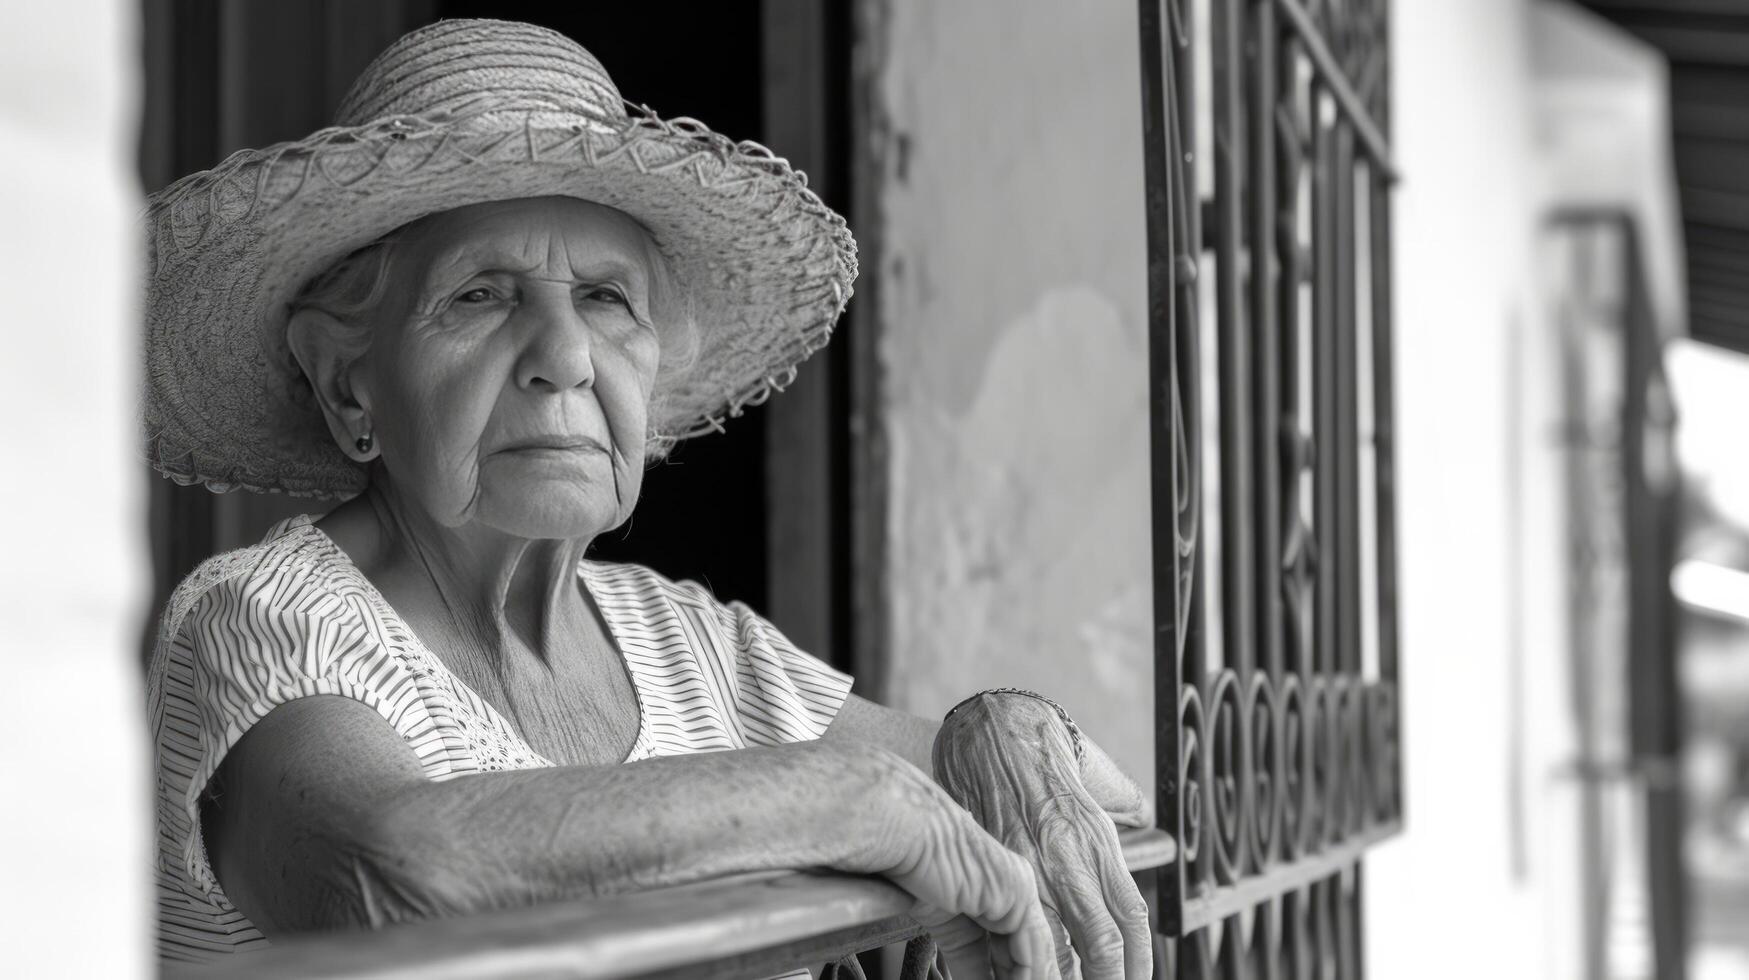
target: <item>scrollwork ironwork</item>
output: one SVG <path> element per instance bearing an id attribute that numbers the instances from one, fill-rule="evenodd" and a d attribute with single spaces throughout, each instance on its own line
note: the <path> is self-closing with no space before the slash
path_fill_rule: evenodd
<path id="1" fill-rule="evenodd" d="M 1244 773 L 1249 745 L 1249 734 L 1240 682 L 1236 672 L 1223 670 L 1208 687 L 1206 725 L 1204 742 L 1209 748 L 1215 853 L 1214 873 L 1218 881 L 1227 884 L 1238 881 L 1244 870 L 1246 833 L 1249 822 Z"/>
<path id="2" fill-rule="evenodd" d="M 1272 678 L 1268 673 L 1260 671 L 1253 674 L 1246 702 L 1246 719 L 1250 729 L 1250 783 L 1251 792 L 1250 849 L 1252 870 L 1265 871 L 1274 863 L 1280 822 L 1280 794 L 1284 784 L 1285 761 L 1280 736 L 1285 719 L 1277 714 L 1277 699 Z"/>
<path id="3" fill-rule="evenodd" d="M 1162 874 L 1162 919 L 1169 936 L 1190 937 L 1175 950 L 1189 976 L 1235 957 L 1328 955 L 1339 946 L 1358 949 L 1358 859 L 1369 844 L 1396 831 L 1401 820 L 1395 637 L 1395 590 L 1390 399 L 1375 397 L 1374 487 L 1362 488 L 1357 462 L 1365 437 L 1350 388 L 1370 373 L 1376 391 L 1389 395 L 1389 364 L 1358 364 L 1362 349 L 1389 351 L 1388 237 L 1387 34 L 1384 0 L 1209 0 L 1208 52 L 1199 51 L 1188 0 L 1142 0 L 1145 134 L 1149 195 L 1150 364 L 1153 371 L 1156 607 L 1162 821 L 1180 842 L 1182 860 Z M 1212 198 L 1198 190 L 1193 57 L 1213 61 Z M 1201 405 L 1205 395 L 1221 404 L 1220 500 L 1202 497 Z M 1218 665 L 1207 661 L 1201 630 L 1204 581 L 1218 574 L 1223 587 L 1222 642 Z M 1214 276 L 1216 376 L 1203 378 L 1197 276 Z M 1372 560 L 1379 628 L 1360 629 L 1359 568 Z M 1380 527 L 1376 552 L 1362 554 L 1358 516 L 1369 501 Z M 1358 255 L 1371 256 L 1368 323 L 1356 302 Z M 1203 548 L 1202 507 L 1221 506 L 1220 541 Z M 1378 656 L 1361 656 L 1362 637 L 1376 637 Z M 1371 345 L 1356 345 L 1360 329 L 1372 330 Z M 1217 923 L 1218 940 L 1196 932 Z"/>
<path id="4" fill-rule="evenodd" d="M 1301 818 L 1308 803 L 1311 784 L 1311 749 L 1304 698 L 1299 677 L 1290 674 L 1284 677 L 1278 702 L 1284 787 L 1281 811 L 1282 852 L 1284 861 L 1293 862 L 1305 851 L 1302 845 L 1306 822 Z"/>
<path id="5" fill-rule="evenodd" d="M 1203 713 L 1200 693 L 1192 686 L 1183 690 L 1178 716 L 1181 728 L 1179 746 L 1179 778 L 1181 810 L 1184 816 L 1178 835 L 1180 862 L 1186 865 L 1198 864 L 1201 855 L 1202 827 L 1204 808 L 1204 788 L 1208 783 L 1203 750 Z"/>

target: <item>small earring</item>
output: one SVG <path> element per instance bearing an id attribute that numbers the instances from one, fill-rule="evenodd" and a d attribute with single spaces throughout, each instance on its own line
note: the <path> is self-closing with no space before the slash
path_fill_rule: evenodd
<path id="1" fill-rule="evenodd" d="M 371 451 L 373 444 L 373 437 L 368 433 L 358 437 L 355 441 L 355 445 L 358 451 L 362 454 L 366 454 Z"/>

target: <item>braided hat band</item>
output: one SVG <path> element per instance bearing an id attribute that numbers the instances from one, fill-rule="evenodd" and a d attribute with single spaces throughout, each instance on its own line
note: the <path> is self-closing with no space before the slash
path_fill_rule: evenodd
<path id="1" fill-rule="evenodd" d="M 214 169 L 185 177 L 149 199 L 145 218 L 149 253 L 144 423 L 149 461 L 178 484 L 341 497 L 363 490 L 366 470 L 336 447 L 285 343 L 289 304 L 309 280 L 355 250 L 425 215 L 482 202 L 566 195 L 617 208 L 643 224 L 691 297 L 701 336 L 696 367 L 655 393 L 652 422 L 659 441 L 671 441 L 721 429 L 723 422 L 787 386 L 800 362 L 824 345 L 850 294 L 857 269 L 855 243 L 843 220 L 806 187 L 806 177 L 758 143 L 731 141 L 690 119 L 663 120 L 645 109 L 628 108 L 599 61 L 569 38 L 533 25 L 481 20 L 442 21 L 404 36 L 367 67 L 342 103 L 336 125 L 294 142 L 238 152 Z"/>

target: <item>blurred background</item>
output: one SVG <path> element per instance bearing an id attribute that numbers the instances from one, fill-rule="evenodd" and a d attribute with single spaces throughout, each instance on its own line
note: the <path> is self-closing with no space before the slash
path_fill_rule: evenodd
<path id="1" fill-rule="evenodd" d="M 11 476 L 1 489 L 14 543 L 5 565 L 0 744 L 11 745 L 3 859 L 0 947 L 24 975 L 134 975 L 150 971 L 142 666 L 167 592 L 207 555 L 246 544 L 312 502 L 180 488 L 151 474 L 135 450 L 137 215 L 145 195 L 236 150 L 297 138 L 324 125 L 350 81 L 379 49 L 411 27 L 448 16 L 524 18 L 569 33 L 602 59 L 628 100 L 766 144 L 801 168 L 858 235 L 863 269 L 848 319 L 791 390 L 652 471 L 637 518 L 596 553 L 646 563 L 762 609 L 803 647 L 857 675 L 858 693 L 931 716 L 978 688 L 1012 685 L 1052 692 L 1124 766 L 1157 789 L 1156 689 L 1162 671 L 1202 684 L 1160 637 L 1185 621 L 1212 664 L 1237 664 L 1232 563 L 1254 512 L 1224 508 L 1220 449 L 1233 361 L 1220 275 L 1184 276 L 1200 257 L 1262 275 L 1264 256 L 1198 237 L 1174 275 L 1202 298 L 1173 323 L 1208 338 L 1193 368 L 1209 408 L 1175 436 L 1150 383 L 1150 340 L 1166 323 L 1149 275 L 1172 257 L 1151 235 L 1148 45 L 1165 43 L 1178 61 L 1182 177 L 1209 230 L 1258 218 L 1220 170 L 1246 136 L 1281 127 L 1283 146 L 1359 114 L 1379 131 L 1362 153 L 1374 209 L 1327 241 L 1318 216 L 1284 211 L 1278 259 L 1348 248 L 1361 272 L 1356 422 L 1357 584 L 1349 673 L 1390 686 L 1395 815 L 1339 877 L 1368 970 L 1376 977 L 1749 978 L 1749 6 L 1742 0 L 1202 0 L 1153 4 L 1164 33 L 1150 36 L 1133 0 L 741 0 L 556 6 L 500 0 L 71 0 L 15 5 L 0 51 L 0 245 L 14 337 L 0 398 Z M 1183 610 L 1162 608 L 1156 550 L 1163 483 L 1150 479 L 1175 437 L 1206 447 L 1198 576 Z M 1266 15 L 1303 35 L 1285 76 L 1327 77 L 1299 102 L 1222 101 L 1222 72 L 1255 57 L 1257 37 L 1232 27 Z M 1260 949 L 1286 913 L 1273 903 L 1226 920 Z"/>

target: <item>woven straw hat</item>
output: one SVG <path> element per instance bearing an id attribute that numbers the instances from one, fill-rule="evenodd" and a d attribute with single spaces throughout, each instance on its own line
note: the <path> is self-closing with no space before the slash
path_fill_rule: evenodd
<path id="1" fill-rule="evenodd" d="M 489 201 L 563 195 L 609 205 L 641 221 L 690 293 L 701 333 L 697 367 L 665 389 L 652 428 L 661 442 L 708 432 L 787 385 L 799 363 L 826 343 L 856 276 L 855 244 L 843 220 L 806 187 L 806 177 L 756 143 L 735 143 L 690 119 L 664 120 L 626 104 L 598 61 L 573 40 L 533 25 L 484 20 L 442 21 L 404 36 L 367 67 L 343 102 L 335 125 L 298 141 L 236 153 L 213 170 L 186 177 L 151 198 L 145 215 L 149 234 L 145 414 L 148 459 L 178 484 L 339 497 L 363 490 L 367 474 L 336 447 L 284 341 L 290 303 L 308 281 L 351 252 L 424 215 Z"/>

